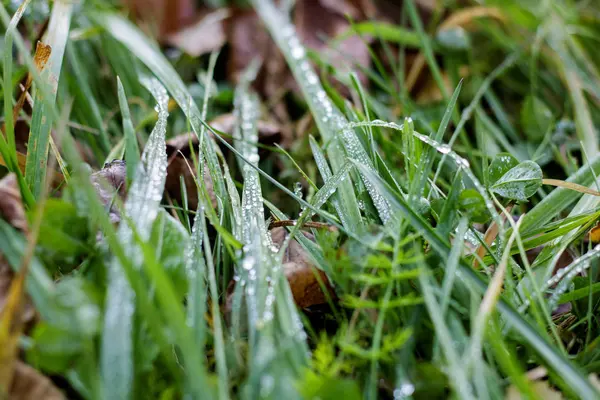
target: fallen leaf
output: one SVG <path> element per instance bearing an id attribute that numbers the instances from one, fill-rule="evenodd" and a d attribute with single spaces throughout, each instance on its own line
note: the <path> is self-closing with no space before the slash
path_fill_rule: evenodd
<path id="1" fill-rule="evenodd" d="M 58 400 L 67 399 L 64 395 L 52 382 L 52 381 L 30 366 L 18 360 L 15 364 L 13 381 L 10 389 L 9 398 L 12 400 Z"/>
<path id="2" fill-rule="evenodd" d="M 325 273 L 314 266 L 304 248 L 294 238 L 290 242 L 285 252 L 283 260 L 283 269 L 290 286 L 294 300 L 297 306 L 301 308 L 305 308 L 314 305 L 326 303 L 327 299 L 315 274 L 317 274 L 331 296 L 335 297 L 334 292 Z M 289 233 L 287 229 L 283 227 L 279 227 L 269 230 L 274 244 L 278 248 L 283 244 Z M 314 240 L 313 236 L 309 233 L 301 232 L 309 239 Z"/>
<path id="3" fill-rule="evenodd" d="M 163 39 L 169 34 L 172 33 L 193 22 L 196 15 L 196 2 L 193 0 L 124 0 L 124 4 L 130 9 L 138 21 L 154 29 L 149 29 L 157 33 L 159 41 Z"/>
<path id="4" fill-rule="evenodd" d="M 196 157 L 198 153 L 198 141 L 196 136 L 192 134 L 184 134 L 167 141 L 167 155 L 168 159 L 167 174 L 165 185 L 165 191 L 182 206 L 183 204 L 181 178 L 183 178 L 186 191 L 188 209 L 195 210 L 198 206 L 198 189 L 196 185 L 196 171 L 192 160 L 191 151 L 189 144 L 190 137 L 193 137 L 192 144 Z M 203 174 L 205 183 L 213 208 L 217 208 L 217 201 L 213 189 L 213 184 L 209 169 L 205 163 Z"/>
<path id="5" fill-rule="evenodd" d="M 15 175 L 11 173 L 4 177 L 0 182 L 0 217 L 24 233 L 28 233 L 28 227 L 19 189 Z M 14 273 L 5 258 L 0 253 L 0 314 L 6 304 L 10 287 L 14 277 Z M 31 302 L 27 299 L 21 311 L 21 323 L 28 324 L 35 320 L 35 311 Z"/>
<path id="6" fill-rule="evenodd" d="M 198 139 L 195 134 L 185 133 L 177 136 L 167 141 L 167 154 L 168 158 L 167 179 L 165 188 L 170 197 L 178 201 L 181 206 L 182 202 L 182 191 L 180 177 L 183 177 L 186 189 L 188 203 L 188 207 L 195 210 L 198 204 L 197 189 L 195 181 L 195 173 L 189 145 L 191 141 L 195 154 L 198 154 Z M 263 142 L 272 143 L 282 141 L 282 133 L 279 125 L 275 122 L 271 120 L 263 120 L 258 122 L 259 137 Z M 231 113 L 222 115 L 209 122 L 210 126 L 219 131 L 228 134 L 232 134 L 235 121 L 235 116 Z M 204 176 L 213 207 L 217 206 L 216 198 L 212 190 L 213 184 L 209 172 L 208 167 L 205 166 Z M 224 139 L 230 141 L 229 137 Z"/>
<path id="7" fill-rule="evenodd" d="M 113 160 L 112 162 L 105 164 L 103 169 L 92 174 L 91 181 L 101 201 L 108 209 L 111 222 L 116 223 L 120 221 L 120 212 L 115 203 L 116 196 L 124 200 L 127 192 L 126 183 L 126 165 L 124 161 L 120 160 Z"/>
<path id="8" fill-rule="evenodd" d="M 561 400 L 565 397 L 561 393 L 556 390 L 549 385 L 548 381 L 537 381 L 530 384 L 531 388 L 534 393 L 537 394 L 540 399 L 549 400 Z M 522 396 L 519 390 L 515 385 L 511 385 L 508 389 L 505 396 L 505 400 L 520 400 L 526 398 L 525 396 Z"/>
<path id="9" fill-rule="evenodd" d="M 318 0 L 320 1 L 301 1 L 297 3 L 294 15 L 294 21 L 299 35 L 305 46 L 317 51 L 338 70 L 348 72 L 357 69 L 352 67 L 357 64 L 366 69 L 370 66 L 371 58 L 368 45 L 359 35 L 353 35 L 337 43 L 336 49 L 331 49 L 323 38 L 333 38 L 347 31 L 350 26 L 347 17 L 351 17 L 355 21 L 360 21 L 364 19 L 367 13 L 364 6 L 350 1 Z M 367 83 L 366 76 L 361 73 L 357 73 L 363 84 Z"/>
<path id="10" fill-rule="evenodd" d="M 202 55 L 218 49 L 224 45 L 226 41 L 224 26 L 224 20 L 231 15 L 229 9 L 224 8 L 212 12 L 202 11 L 196 23 L 167 36 L 166 43 L 178 48 L 188 54 L 194 57 L 198 57 Z"/>
<path id="11" fill-rule="evenodd" d="M 587 240 L 588 240 L 593 243 L 597 243 L 600 242 L 600 225 L 596 225 L 590 230 L 587 236 Z"/>
<path id="12" fill-rule="evenodd" d="M 268 79 L 273 84 L 281 85 L 288 75 L 287 69 L 282 55 L 254 11 L 235 9 L 225 25 L 227 40 L 229 44 L 229 61 L 227 65 L 228 79 L 237 84 L 242 73 L 254 59 L 259 58 L 266 62 L 253 84 L 259 92 L 264 93 L 265 77 L 264 67 L 270 65 L 272 69 L 276 64 L 279 73 L 271 70 Z"/>
<path id="13" fill-rule="evenodd" d="M 0 182 L 0 216 L 16 228 L 24 232 L 27 232 L 27 222 L 21 199 L 21 195 L 16 176 L 13 172 L 5 176 Z"/>
<path id="14" fill-rule="evenodd" d="M 20 273 L 15 274 L 4 257 L 0 253 L 0 397 L 4 397 L 2 391 L 9 387 L 14 380 L 16 359 L 18 355 L 18 341 L 27 323 L 31 322 L 35 317 L 35 312 L 31 303 L 24 292 L 24 284 L 27 271 L 26 265 L 21 267 Z M 0 216 L 18 229 L 26 233 L 28 229 L 22 202 L 15 175 L 9 174 L 0 181 Z"/>

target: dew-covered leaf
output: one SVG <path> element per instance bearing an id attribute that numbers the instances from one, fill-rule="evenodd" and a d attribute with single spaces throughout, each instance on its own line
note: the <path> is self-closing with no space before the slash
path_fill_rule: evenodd
<path id="1" fill-rule="evenodd" d="M 511 169 L 507 172 L 494 184 L 490 188 L 490 190 L 506 198 L 520 201 L 524 201 L 535 194 L 542 184 L 542 171 L 538 164 L 532 161 L 524 161 Z"/>
<path id="2" fill-rule="evenodd" d="M 515 157 L 508 153 L 500 153 L 494 157 L 488 168 L 488 187 L 494 184 L 504 175 L 511 169 L 518 165 L 518 161 Z"/>

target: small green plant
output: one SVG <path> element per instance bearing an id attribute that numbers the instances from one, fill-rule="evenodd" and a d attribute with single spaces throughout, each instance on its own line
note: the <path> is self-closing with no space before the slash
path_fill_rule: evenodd
<path id="1" fill-rule="evenodd" d="M 266 29 L 297 85 L 266 96 L 258 88 L 275 61 L 255 59 L 234 81 L 222 73 L 237 55 L 216 50 L 198 58 L 163 49 L 112 3 L 49 1 L 48 26 L 39 51 L 51 49 L 46 67 L 32 51 L 39 17 L 28 0 L 17 9 L 0 3 L 0 18 L 4 24 L 1 155 L 0 217 L 0 397 L 9 395 L 24 361 L 34 368 L 35 378 L 57 391 L 42 375 L 51 376 L 72 397 L 89 399 L 262 398 L 271 399 L 484 398 L 598 398 L 600 277 L 597 229 L 600 213 L 598 136 L 600 75 L 598 4 L 584 1 L 521 2 L 513 0 L 462 4 L 443 2 L 423 21 L 417 1 L 408 0 L 399 5 L 399 23 L 349 18 L 346 31 L 327 41 L 329 52 L 309 51 L 289 16 L 290 2 L 248 1 L 256 14 L 253 29 Z M 279 135 L 295 133 L 291 146 L 275 145 L 260 130 L 277 113 Z M 344 39 L 364 45 L 371 60 L 364 66 L 344 52 Z M 320 300 L 300 309 L 299 295 Z M 219 117 L 233 121 L 229 130 Z"/>

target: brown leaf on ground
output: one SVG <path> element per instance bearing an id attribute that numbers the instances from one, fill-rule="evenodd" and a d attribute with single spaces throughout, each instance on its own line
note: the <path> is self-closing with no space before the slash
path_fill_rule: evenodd
<path id="1" fill-rule="evenodd" d="M 304 248 L 294 238 L 290 243 L 285 252 L 283 260 L 283 267 L 285 275 L 289 283 L 293 296 L 295 302 L 298 307 L 305 308 L 314 305 L 326 303 L 326 297 L 320 285 L 319 280 L 324 284 L 331 297 L 335 297 L 334 292 L 325 273 L 314 266 Z M 271 230 L 270 231 L 273 242 L 278 248 L 282 245 L 289 233 L 287 229 L 283 227 L 278 227 Z M 302 232 L 308 239 L 314 240 L 313 236 L 309 233 Z"/>
<path id="2" fill-rule="evenodd" d="M 321 0 L 317 1 L 301 1 L 297 3 L 294 15 L 294 21 L 299 35 L 306 46 L 321 53 L 336 69 L 343 71 L 350 71 L 355 63 L 368 69 L 371 61 L 368 46 L 358 35 L 353 35 L 338 43 L 336 48 L 330 48 L 324 39 L 333 38 L 347 31 L 351 24 L 347 21 L 348 16 L 355 21 L 361 21 L 369 14 L 374 13 L 374 8 L 370 2 L 360 1 L 346 1 Z M 366 81 L 364 74 L 358 73 L 364 85 Z"/>
<path id="3" fill-rule="evenodd" d="M 115 203 L 116 196 L 124 200 L 127 192 L 126 181 L 126 165 L 124 161 L 120 160 L 113 160 L 112 162 L 105 164 L 103 169 L 92 174 L 91 181 L 101 201 L 109 210 L 109 215 L 112 223 L 117 223 L 120 221 L 120 212 Z"/>
<path id="4" fill-rule="evenodd" d="M 61 400 L 66 398 L 62 392 L 53 384 L 51 380 L 43 375 L 38 371 L 23 362 L 17 361 L 15 365 L 14 375 L 9 395 L 9 399 L 14 400 Z"/>
<path id="5" fill-rule="evenodd" d="M 15 174 L 9 174 L 0 181 L 0 218 L 4 219 L 13 226 L 24 233 L 28 233 L 28 227 L 22 202 L 21 197 Z M 0 253 L 0 315 L 6 304 L 9 291 L 14 278 L 14 274 L 6 259 Z M 31 303 L 28 299 L 21 311 L 21 322 L 26 325 L 35 319 L 35 311 Z"/>
<path id="6" fill-rule="evenodd" d="M 530 384 L 532 391 L 540 398 L 546 400 L 560 400 L 564 398 L 561 392 L 557 391 L 549 385 L 548 381 L 537 381 Z M 508 389 L 505 396 L 505 400 L 519 400 L 527 398 L 526 396 L 522 396 L 521 392 L 519 390 L 515 385 L 511 385 Z"/>
<path id="7" fill-rule="evenodd" d="M 123 0 L 124 5 L 130 9 L 138 21 L 148 26 L 152 32 L 156 32 L 160 41 L 168 35 L 193 22 L 196 15 L 196 0 Z"/>
<path id="8" fill-rule="evenodd" d="M 15 382 L 17 373 L 18 341 L 24 329 L 35 320 L 35 310 L 30 300 L 24 292 L 26 270 L 25 266 L 21 266 L 21 273 L 15 274 L 4 256 L 0 253 L 0 398 L 7 394 L 2 391 Z M 0 217 L 24 233 L 28 233 L 28 228 L 20 193 L 15 174 L 9 174 L 0 181 Z M 9 398 L 15 398 L 11 394 Z"/>
<path id="9" fill-rule="evenodd" d="M 24 232 L 27 232 L 27 221 L 22 203 L 20 190 L 17 181 L 16 175 L 12 173 L 4 177 L 0 182 L 0 216 L 16 228 Z"/>
<path id="10" fill-rule="evenodd" d="M 166 37 L 166 43 L 178 48 L 191 56 L 198 57 L 204 54 L 209 53 L 222 47 L 225 43 L 226 39 L 224 27 L 224 20 L 230 16 L 229 9 L 224 8 L 215 11 L 201 10 L 197 18 L 197 22 L 183 29 L 171 34 Z"/>
<path id="11" fill-rule="evenodd" d="M 350 25 L 345 16 L 349 16 L 356 21 L 364 20 L 367 15 L 373 15 L 376 11 L 370 0 L 302 0 L 296 2 L 293 17 L 297 31 L 304 45 L 323 54 L 337 69 L 345 69 L 355 62 L 367 68 L 370 64 L 370 57 L 367 46 L 358 35 L 351 36 L 339 43 L 336 49 L 329 48 L 327 41 L 322 39 L 332 38 L 348 29 Z M 253 59 L 260 58 L 264 62 L 261 72 L 255 82 L 256 89 L 267 97 L 280 96 L 281 92 L 295 87 L 283 57 L 258 17 L 253 11 L 234 10 L 233 14 L 226 24 L 226 34 L 230 45 L 228 71 L 229 78 L 236 83 L 240 75 Z"/>
<path id="12" fill-rule="evenodd" d="M 182 197 L 180 177 L 184 177 L 189 209 L 196 209 L 198 203 L 197 188 L 195 181 L 195 171 L 189 145 L 191 141 L 195 154 L 198 154 L 198 139 L 196 135 L 192 133 L 183 133 L 167 141 L 167 153 L 168 159 L 167 178 L 165 186 L 166 192 L 181 205 L 182 203 Z M 271 143 L 282 141 L 282 133 L 280 127 L 275 121 L 269 120 L 262 120 L 258 122 L 259 137 L 262 142 Z M 209 122 L 210 126 L 219 131 L 228 134 L 232 134 L 235 123 L 235 116 L 231 113 L 222 115 Z M 212 180 L 209 173 L 208 167 L 205 166 L 205 182 L 207 186 L 213 207 L 217 207 L 216 198 L 214 195 Z M 224 139 L 230 141 L 229 137 Z"/>
<path id="13" fill-rule="evenodd" d="M 178 136 L 167 141 L 167 155 L 168 159 L 167 176 L 165 186 L 165 190 L 170 197 L 178 201 L 179 205 L 183 205 L 181 178 L 182 176 L 185 186 L 189 210 L 195 210 L 198 205 L 198 189 L 196 185 L 196 171 L 194 167 L 189 141 L 192 141 L 193 150 L 197 158 L 198 152 L 198 140 L 195 134 L 186 133 Z M 213 182 L 208 168 L 205 163 L 203 175 L 205 183 L 213 208 L 217 208 L 217 201 L 213 189 Z"/>
<path id="14" fill-rule="evenodd" d="M 225 25 L 227 39 L 229 43 L 228 79 L 237 83 L 242 73 L 253 60 L 258 58 L 264 61 L 263 67 L 254 84 L 260 92 L 264 92 L 265 85 L 277 85 L 281 88 L 288 75 L 284 59 L 259 18 L 254 11 L 234 9 L 231 17 Z"/>

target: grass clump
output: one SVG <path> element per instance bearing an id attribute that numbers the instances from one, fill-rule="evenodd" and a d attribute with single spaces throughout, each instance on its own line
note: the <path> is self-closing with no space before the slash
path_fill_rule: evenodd
<path id="1" fill-rule="evenodd" d="M 485 6 L 442 5 L 423 21 L 416 1 L 410 0 L 398 8 L 404 25 L 370 19 L 348 22 L 348 30 L 327 42 L 331 50 L 352 34 L 367 43 L 373 68 L 358 64 L 348 71 L 316 51 L 307 51 L 286 11 L 269 0 L 251 0 L 249 5 L 278 48 L 297 86 L 278 100 L 293 125 L 304 128 L 289 147 L 265 142 L 260 126 L 276 108 L 258 87 L 266 60 L 255 59 L 234 84 L 222 73 L 230 55 L 217 51 L 195 58 L 162 49 L 113 3 L 56 1 L 42 18 L 26 0 L 17 11 L 0 5 L 4 26 L 2 174 L 14 173 L 19 196 L 0 200 L 26 213 L 19 223 L 3 207 L 0 222 L 0 266 L 12 267 L 0 323 L 1 388 L 8 394 L 22 352 L 24 360 L 74 398 L 370 398 L 544 398 L 548 397 L 598 399 L 599 282 L 597 224 L 600 217 L 598 134 L 600 83 L 599 56 L 593 49 L 600 36 L 599 9 L 594 2 L 541 2 L 493 1 Z M 17 27 L 34 26 L 43 18 L 51 18 L 42 41 L 52 47 L 48 68 L 41 68 L 39 54 L 30 52 L 36 31 Z M 31 326 L 11 323 L 22 314 L 25 291 L 40 316 Z M 34 94 L 29 108 L 23 107 L 17 82 L 33 82 Z M 232 111 L 233 127 L 226 133 L 213 121 Z M 181 184 L 177 197 L 165 190 L 169 179 Z M 168 156 L 166 148 L 182 138 L 187 140 Z M 281 241 L 274 240 L 275 228 L 284 230 Z M 175 161 L 183 164 L 177 174 L 170 169 Z"/>

